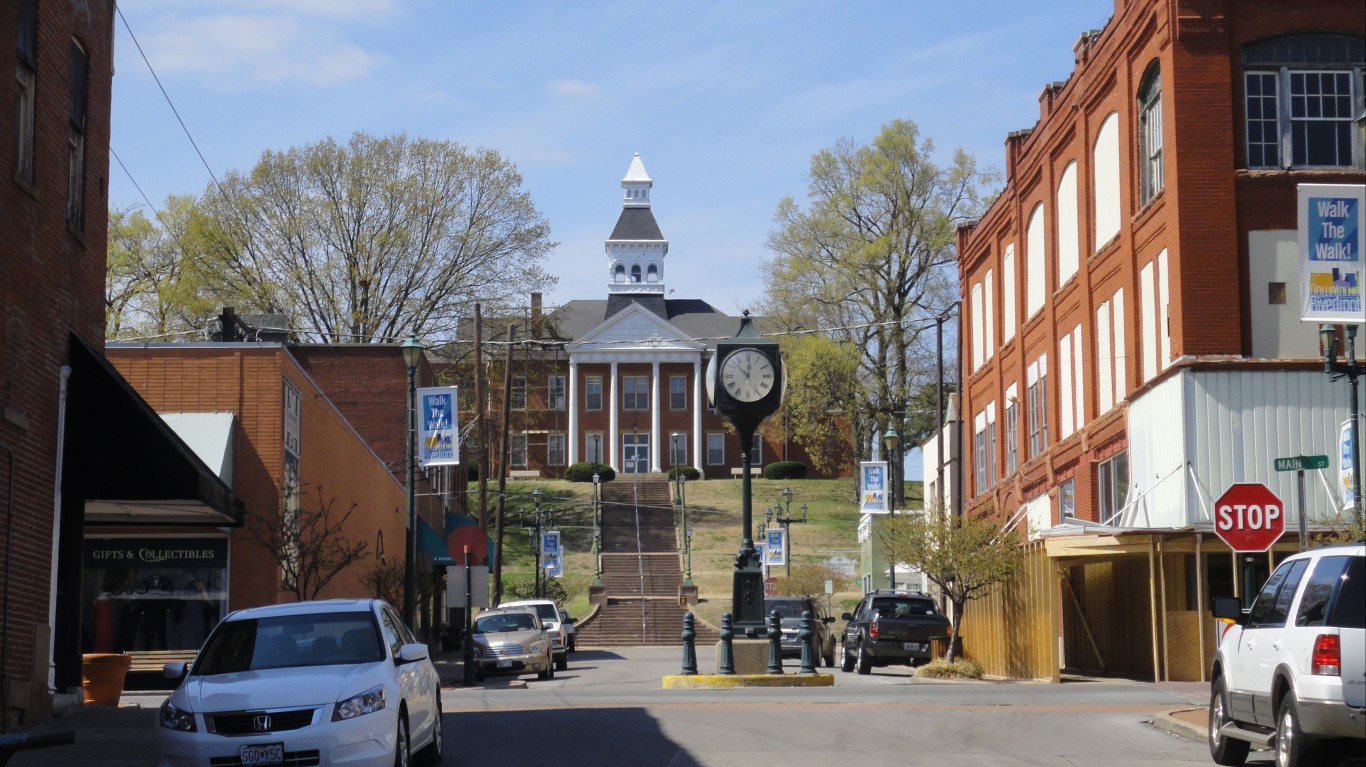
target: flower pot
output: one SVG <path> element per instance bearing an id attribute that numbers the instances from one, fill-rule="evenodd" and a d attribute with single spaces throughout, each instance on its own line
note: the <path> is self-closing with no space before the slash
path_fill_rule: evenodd
<path id="1" fill-rule="evenodd" d="M 127 672 L 132 662 L 131 656 L 114 653 L 94 653 L 82 655 L 84 700 L 86 704 L 113 706 L 118 706 Z"/>

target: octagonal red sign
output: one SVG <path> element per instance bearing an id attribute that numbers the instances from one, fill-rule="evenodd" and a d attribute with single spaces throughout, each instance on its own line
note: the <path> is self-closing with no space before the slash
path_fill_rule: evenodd
<path id="1" fill-rule="evenodd" d="M 1285 532 L 1284 507 L 1279 498 L 1261 483 L 1234 483 L 1216 501 L 1214 509 L 1214 525 L 1216 534 L 1236 552 L 1264 552 Z"/>

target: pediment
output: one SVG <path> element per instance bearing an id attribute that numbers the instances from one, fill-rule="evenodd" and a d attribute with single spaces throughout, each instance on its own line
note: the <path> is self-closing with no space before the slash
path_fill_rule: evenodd
<path id="1" fill-rule="evenodd" d="M 700 351 L 706 348 L 705 342 L 693 340 L 681 329 L 637 304 L 631 304 L 577 339 L 569 345 L 569 352 L 609 351 L 614 352 L 675 350 L 680 351 Z"/>

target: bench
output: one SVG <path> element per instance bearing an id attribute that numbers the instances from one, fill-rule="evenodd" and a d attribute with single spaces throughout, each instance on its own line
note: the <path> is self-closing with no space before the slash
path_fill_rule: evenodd
<path id="1" fill-rule="evenodd" d="M 508 476 L 512 479 L 537 479 L 541 477 L 539 470 L 511 470 Z"/>
<path id="2" fill-rule="evenodd" d="M 730 471 L 732 477 L 740 478 L 743 473 L 743 467 L 733 467 Z M 759 467 L 751 467 L 750 471 L 751 477 L 760 477 L 762 473 L 762 469 Z"/>
<path id="3" fill-rule="evenodd" d="M 75 733 L 71 731 L 60 731 L 51 733 L 20 732 L 0 735 L 0 765 L 4 765 L 19 751 L 50 747 L 73 743 L 75 739 Z"/>
<path id="4" fill-rule="evenodd" d="M 162 674 L 165 663 L 176 662 L 184 662 L 188 665 L 192 663 L 197 651 L 193 650 L 158 650 L 154 651 L 128 651 L 123 653 L 133 658 L 127 673 L 150 673 Z"/>

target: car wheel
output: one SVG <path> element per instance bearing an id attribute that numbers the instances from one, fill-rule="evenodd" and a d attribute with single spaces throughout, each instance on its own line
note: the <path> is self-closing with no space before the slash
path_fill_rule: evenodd
<path id="1" fill-rule="evenodd" d="M 835 648 L 832 640 L 828 648 L 823 657 L 824 663 L 827 668 L 834 668 Z"/>
<path id="2" fill-rule="evenodd" d="M 576 641 L 575 637 L 571 635 L 569 639 L 567 648 L 568 652 L 576 652 Z"/>
<path id="3" fill-rule="evenodd" d="M 842 643 L 841 646 L 841 668 L 843 672 L 852 672 L 854 668 L 854 658 L 848 651 L 848 647 Z"/>
<path id="4" fill-rule="evenodd" d="M 408 724 L 405 712 L 400 711 L 397 728 L 395 746 L 395 758 L 394 763 L 395 767 L 410 767 L 410 748 Z"/>
<path id="5" fill-rule="evenodd" d="M 1313 737 L 1305 734 L 1300 725 L 1293 691 L 1284 696 L 1278 712 L 1275 745 L 1276 767 L 1301 767 L 1315 763 L 1316 749 L 1316 742 Z"/>
<path id="6" fill-rule="evenodd" d="M 1223 725 L 1231 721 L 1228 712 L 1226 700 L 1225 678 L 1221 677 L 1214 682 L 1209 709 L 1209 717 L 1207 731 L 1207 739 L 1212 759 L 1216 764 L 1235 767 L 1244 763 L 1251 747 L 1249 742 L 1220 735 L 1219 731 Z"/>
<path id="7" fill-rule="evenodd" d="M 857 673 L 861 675 L 867 675 L 871 673 L 872 665 L 872 658 L 865 648 L 863 642 L 860 642 L 857 648 L 857 662 L 856 660 Z"/>
<path id="8" fill-rule="evenodd" d="M 553 670 L 553 665 L 548 665 L 537 673 L 537 679 L 544 681 L 552 678 Z"/>
<path id="9" fill-rule="evenodd" d="M 436 701 L 432 731 L 432 741 L 420 752 L 419 759 L 424 765 L 438 765 L 442 762 L 444 750 L 442 713 L 439 686 L 436 692 Z"/>
<path id="10" fill-rule="evenodd" d="M 554 670 L 567 670 L 567 653 L 554 659 Z"/>

